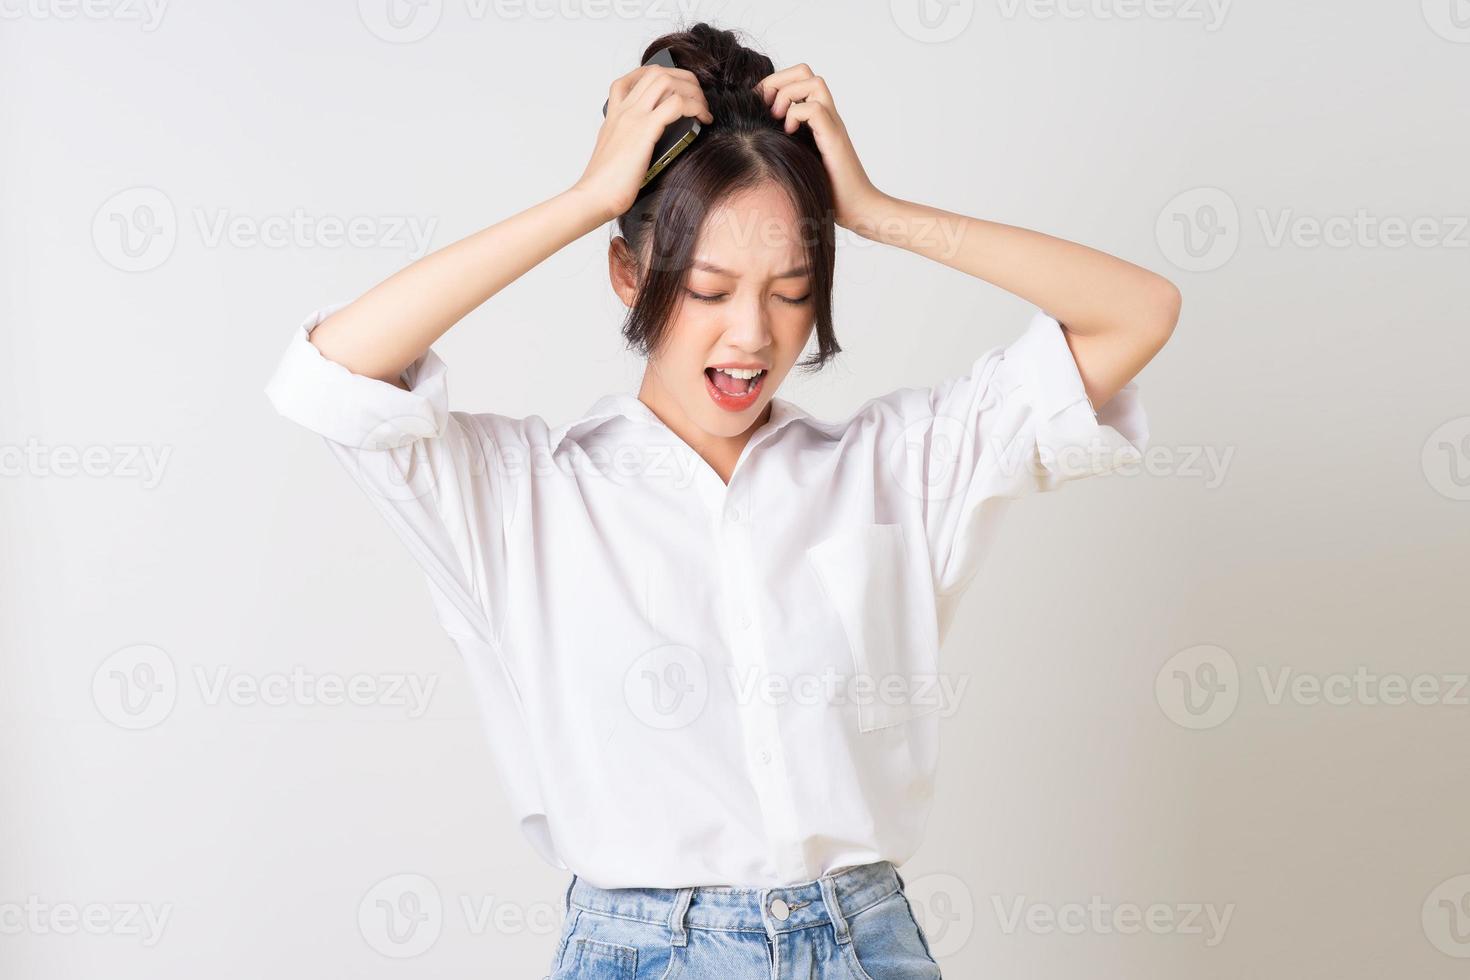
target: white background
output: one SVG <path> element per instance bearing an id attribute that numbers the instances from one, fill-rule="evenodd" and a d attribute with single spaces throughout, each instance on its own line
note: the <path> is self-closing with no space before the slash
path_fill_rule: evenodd
<path id="1" fill-rule="evenodd" d="M 1185 312 L 1172 342 L 1138 379 L 1154 433 L 1154 472 L 1109 476 L 1019 504 L 945 645 L 946 667 L 969 686 L 951 718 L 927 846 L 901 870 L 949 977 L 1459 978 L 1470 955 L 1470 714 L 1464 617 L 1470 520 L 1466 187 L 1470 9 L 1463 0 L 1206 4 L 1201 0 L 936 3 L 879 3 L 708 3 L 683 12 L 743 30 L 782 67 L 804 60 L 827 79 L 870 177 L 888 194 L 1076 239 L 1159 271 L 1182 286 Z M 609 85 L 680 12 L 669 5 L 434 0 L 313 3 L 0 0 L 0 711 L 0 972 L 9 977 L 541 977 L 551 953 L 566 876 L 537 860 L 508 819 L 460 662 L 434 621 L 421 573 L 317 438 L 276 416 L 261 391 L 293 328 L 315 307 L 355 296 L 423 252 L 394 229 L 416 224 L 435 249 L 557 193 L 581 175 Z M 442 339 L 456 409 L 569 419 L 606 391 L 636 388 L 641 362 L 621 348 L 601 229 L 551 257 Z M 820 417 L 841 417 L 873 394 L 948 378 L 1025 326 L 1024 303 L 931 261 L 843 236 L 835 308 L 844 355 L 818 378 L 781 391 Z M 376 685 L 366 704 L 324 704 L 295 691 L 273 705 L 248 688 L 293 672 Z M 430 904 L 417 932 L 389 934 L 382 904 L 410 894 Z M 1217 698 L 1191 714 L 1180 677 L 1218 680 Z M 401 677 L 434 686 L 424 706 L 390 703 Z M 1339 679 L 1342 698 L 1277 684 Z M 1427 703 L 1392 704 L 1396 674 Z M 364 218 L 356 246 L 332 229 Z M 1230 917 L 1222 935 L 1192 904 Z"/>

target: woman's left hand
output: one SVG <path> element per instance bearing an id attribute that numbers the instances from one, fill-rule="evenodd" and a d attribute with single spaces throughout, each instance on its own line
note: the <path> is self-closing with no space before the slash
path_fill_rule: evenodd
<path id="1" fill-rule="evenodd" d="M 824 80 L 813 73 L 807 64 L 802 63 L 774 73 L 761 80 L 756 87 L 775 116 L 784 119 L 786 133 L 794 133 L 800 123 L 805 122 L 812 131 L 833 188 L 836 224 L 849 230 L 869 216 L 873 205 L 882 195 L 874 186 L 862 166 Z"/>

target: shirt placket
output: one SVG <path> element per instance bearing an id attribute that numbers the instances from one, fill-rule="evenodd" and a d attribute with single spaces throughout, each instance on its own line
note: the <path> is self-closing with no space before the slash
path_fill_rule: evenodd
<path id="1" fill-rule="evenodd" d="M 715 529 L 720 541 L 720 569 L 726 613 L 726 640 L 738 678 L 759 681 L 755 685 L 733 684 L 750 778 L 758 798 L 775 866 L 783 881 L 805 880 L 807 875 L 798 840 L 796 814 L 780 731 L 780 703 L 767 695 L 768 658 L 756 612 L 759 559 L 752 542 L 753 521 L 747 497 L 729 489 L 722 494 Z M 738 697 L 740 691 L 755 691 L 752 697 Z M 775 691 L 789 690 L 789 685 L 775 685 Z"/>

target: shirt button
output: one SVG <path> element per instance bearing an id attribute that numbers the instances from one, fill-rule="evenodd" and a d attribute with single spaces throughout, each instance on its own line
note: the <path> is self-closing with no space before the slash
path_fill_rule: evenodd
<path id="1" fill-rule="evenodd" d="M 759 757 L 762 763 L 769 763 L 771 760 L 771 754 L 769 750 L 761 750 Z"/>
<path id="2" fill-rule="evenodd" d="M 772 916 L 779 921 L 784 921 L 788 919 L 790 914 L 790 909 L 787 903 L 780 898 L 776 898 L 770 903 L 769 908 Z"/>
<path id="3" fill-rule="evenodd" d="M 738 523 L 742 517 L 740 508 L 736 507 L 731 507 L 729 514 L 729 520 L 733 523 Z"/>
<path id="4" fill-rule="evenodd" d="M 751 624 L 751 620 L 748 614 L 742 611 L 737 616 L 736 622 L 738 627 L 742 629 L 748 628 Z"/>

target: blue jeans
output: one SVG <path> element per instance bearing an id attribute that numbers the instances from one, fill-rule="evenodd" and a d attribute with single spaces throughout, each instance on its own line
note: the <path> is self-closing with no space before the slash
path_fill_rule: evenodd
<path id="1" fill-rule="evenodd" d="M 822 980 L 935 980 L 942 975 L 903 890 L 903 880 L 890 862 L 884 861 L 842 870 L 805 883 L 767 889 L 703 886 L 680 888 L 597 888 L 573 874 L 565 899 L 566 913 L 548 980 Z"/>

